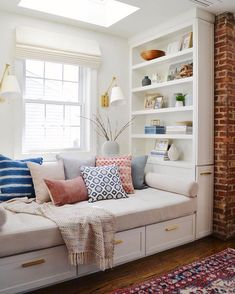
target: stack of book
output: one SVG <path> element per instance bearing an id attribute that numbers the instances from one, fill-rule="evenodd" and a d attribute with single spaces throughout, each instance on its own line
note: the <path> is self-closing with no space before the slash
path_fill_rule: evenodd
<path id="1" fill-rule="evenodd" d="M 145 134 L 165 134 L 165 127 L 163 126 L 145 126 L 144 131 Z"/>
<path id="2" fill-rule="evenodd" d="M 150 156 L 154 157 L 155 158 L 160 161 L 162 161 L 169 160 L 168 153 L 167 151 L 163 151 L 162 149 L 162 151 L 158 150 L 153 150 L 150 152 Z"/>
<path id="3" fill-rule="evenodd" d="M 192 134 L 193 127 L 192 126 L 180 125 L 176 125 L 174 126 L 166 126 L 166 134 Z"/>

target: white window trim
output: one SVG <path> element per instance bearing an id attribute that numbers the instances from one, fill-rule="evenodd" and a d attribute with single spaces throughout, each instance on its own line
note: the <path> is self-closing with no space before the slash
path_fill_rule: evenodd
<path id="1" fill-rule="evenodd" d="M 60 150 L 37 153 L 23 153 L 22 146 L 23 133 L 25 113 L 24 112 L 24 103 L 23 98 L 14 101 L 14 109 L 13 111 L 15 124 L 14 129 L 15 136 L 14 137 L 14 158 L 25 158 L 41 156 L 44 158 L 44 161 L 55 161 L 57 153 L 68 153 L 72 155 L 77 155 L 81 157 L 97 153 L 97 137 L 96 133 L 89 120 L 82 120 L 81 124 L 87 124 L 86 129 L 89 135 L 84 134 L 83 140 L 85 145 L 85 149 L 64 149 Z M 96 101 L 97 93 L 97 69 L 89 69 L 90 74 L 86 78 L 88 84 L 87 87 L 84 87 L 84 90 L 88 90 L 88 93 L 83 93 L 86 97 L 90 97 L 86 106 L 85 112 L 83 115 L 88 118 L 91 118 L 94 113 L 96 113 L 96 109 L 97 105 Z M 15 72 L 20 84 L 23 89 L 24 83 L 24 64 L 23 60 L 15 60 Z M 24 88 L 22 92 L 24 93 Z M 91 98 L 95 97 L 95 99 Z"/>

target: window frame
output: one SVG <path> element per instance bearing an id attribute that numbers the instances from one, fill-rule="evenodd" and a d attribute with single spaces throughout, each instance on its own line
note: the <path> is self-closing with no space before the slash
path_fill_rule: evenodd
<path id="1" fill-rule="evenodd" d="M 25 98 L 26 74 L 26 59 L 17 59 L 15 62 L 15 71 L 22 89 L 22 99 L 18 99 L 15 104 L 14 110 L 15 118 L 15 133 L 14 156 L 19 158 L 23 158 L 35 156 L 43 156 L 45 161 L 55 160 L 56 154 L 60 153 L 83 154 L 92 154 L 96 153 L 96 146 L 97 138 L 89 120 L 85 119 L 81 119 L 80 126 L 80 134 L 81 139 L 80 148 L 69 148 L 47 149 L 28 151 L 23 149 L 25 130 L 25 106 L 27 102 L 32 103 L 52 104 L 59 105 L 59 104 L 66 105 L 77 105 L 81 106 L 81 116 L 85 117 L 89 119 L 96 109 L 96 101 L 91 101 L 91 97 L 96 97 L 97 92 L 96 86 L 94 87 L 91 85 L 97 85 L 97 70 L 80 66 L 78 71 L 84 71 L 79 73 L 81 85 L 79 88 L 79 94 L 83 99 L 77 103 L 75 102 L 63 102 L 35 99 L 29 99 Z M 45 62 L 47 60 L 39 60 Z M 61 63 L 62 64 L 69 64 L 67 63 Z M 33 59 L 29 58 L 27 59 L 31 60 Z"/>

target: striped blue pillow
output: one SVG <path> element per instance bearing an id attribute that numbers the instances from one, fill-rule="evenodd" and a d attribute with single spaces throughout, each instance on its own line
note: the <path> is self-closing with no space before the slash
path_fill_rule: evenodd
<path id="1" fill-rule="evenodd" d="M 36 158 L 21 160 L 13 160 L 2 155 L 0 155 L 0 201 L 5 201 L 17 197 L 28 197 L 30 198 L 35 197 L 35 194 L 31 175 L 28 167 L 27 166 L 27 162 L 34 162 L 40 164 L 43 162 L 43 158 Z"/>

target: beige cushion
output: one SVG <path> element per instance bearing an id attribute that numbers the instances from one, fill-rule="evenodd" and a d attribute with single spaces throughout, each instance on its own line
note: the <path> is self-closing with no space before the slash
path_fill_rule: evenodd
<path id="1" fill-rule="evenodd" d="M 116 200 L 108 200 L 91 203 L 84 201 L 73 205 L 80 207 L 95 206 L 109 210 L 116 217 L 117 231 L 121 231 L 180 217 L 192 214 L 196 211 L 197 198 L 191 198 L 164 191 L 149 188 L 144 190 L 135 190 L 135 194 L 129 195 L 129 198 Z M 21 213 L 17 214 L 7 211 L 7 220 L 0 231 L 0 257 L 41 249 L 52 247 L 63 243 L 60 232 L 55 223 L 43 217 Z"/>
<path id="2" fill-rule="evenodd" d="M 155 173 L 147 173 L 145 179 L 146 184 L 150 187 L 161 190 L 167 191 L 178 194 L 184 195 L 190 197 L 194 197 L 197 195 L 198 191 L 198 184 L 190 179 L 178 177 L 171 176 Z"/>
<path id="3" fill-rule="evenodd" d="M 34 186 L 36 196 L 36 200 L 38 203 L 42 203 L 50 201 L 50 197 L 45 183 L 44 180 L 46 177 L 47 179 L 64 180 L 65 178 L 64 169 L 62 160 L 61 160 L 57 162 L 51 162 L 41 165 L 31 162 L 27 162 L 27 165 L 30 170 Z"/>

